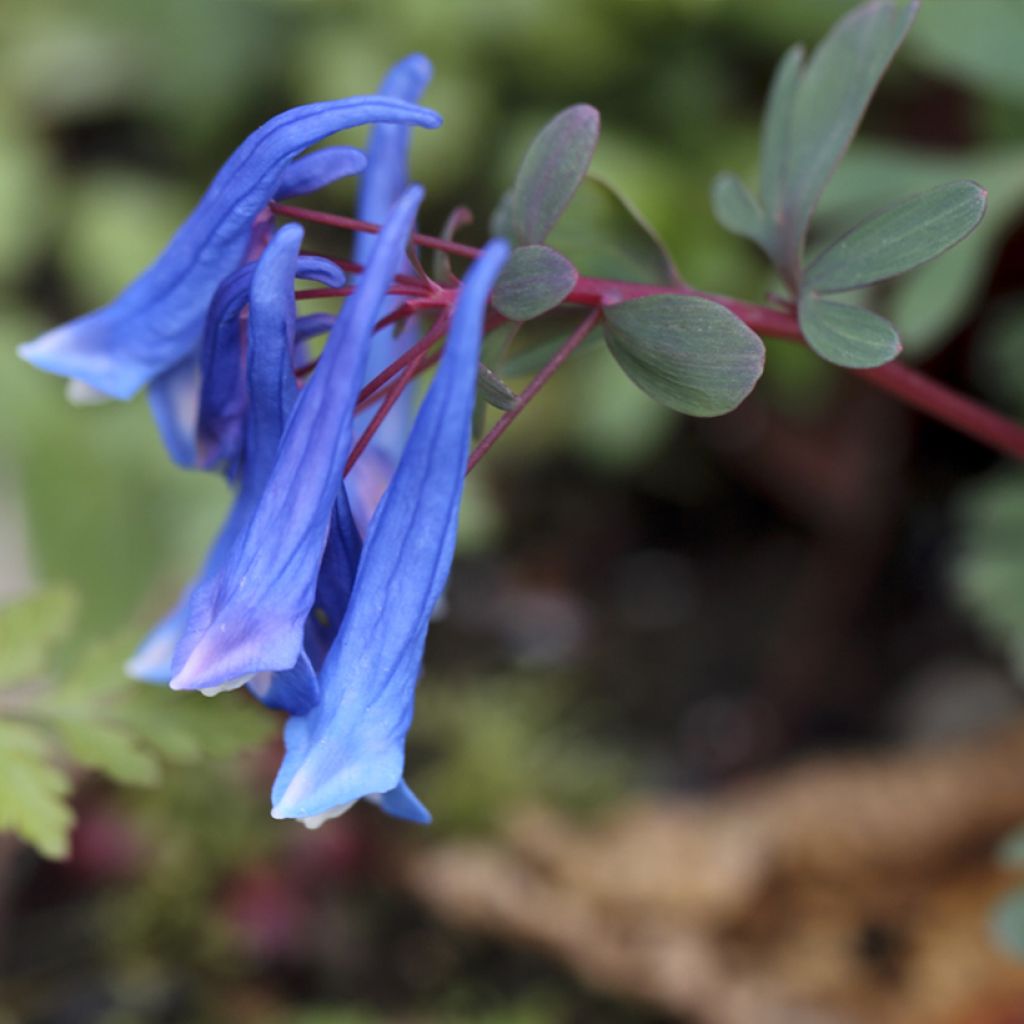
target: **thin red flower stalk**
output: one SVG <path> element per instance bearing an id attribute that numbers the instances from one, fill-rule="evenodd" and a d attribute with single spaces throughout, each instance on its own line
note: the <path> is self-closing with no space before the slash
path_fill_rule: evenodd
<path id="1" fill-rule="evenodd" d="M 905 363 L 894 361 L 877 368 L 851 371 L 873 386 L 895 397 L 910 407 L 1011 458 L 1024 461 L 1024 426 L 994 411 L 982 403 L 930 377 Z M 806 343 L 798 322 L 791 312 L 715 294 L 702 292 L 683 285 L 652 285 L 581 276 L 565 303 L 599 308 L 629 299 L 662 294 L 693 295 L 710 299 L 728 308 L 757 333 Z M 327 214 L 274 202 L 270 208 L 277 214 L 362 232 L 379 233 L 380 226 L 353 218 Z M 472 259 L 480 254 L 478 248 L 415 232 L 411 237 L 415 244 Z M 487 449 L 480 450 L 487 436 L 471 457 L 471 468 Z M 518 415 L 520 404 L 511 413 Z M 495 431 L 504 421 L 504 417 L 495 426 Z"/>
<path id="2" fill-rule="evenodd" d="M 377 234 L 382 230 L 380 225 L 341 215 L 329 214 L 310 209 L 272 202 L 269 208 L 278 215 L 364 233 Z M 409 238 L 413 244 L 444 251 L 473 260 L 481 253 L 479 248 L 419 233 L 413 232 Z"/>
<path id="3" fill-rule="evenodd" d="M 419 365 L 426 356 L 426 351 L 422 350 L 417 356 L 408 363 L 398 380 L 390 388 L 386 397 L 369 424 L 354 446 L 345 465 L 343 475 L 346 477 L 367 447 L 387 415 L 397 401 L 401 393 L 415 374 Z"/>
<path id="4" fill-rule="evenodd" d="M 356 413 L 360 413 L 391 395 L 392 391 L 401 392 L 412 380 L 421 375 L 438 363 L 443 353 L 443 347 L 432 352 L 424 358 L 417 361 L 415 370 L 410 376 L 407 381 L 403 379 L 400 384 L 396 383 L 378 390 L 377 392 L 358 402 L 355 408 Z"/>
<path id="5" fill-rule="evenodd" d="M 354 286 L 346 285 L 338 288 L 325 287 L 304 289 L 295 291 L 295 300 L 343 297 L 347 297 L 353 294 Z M 420 298 L 423 294 L 422 289 L 399 285 L 391 285 L 387 293 L 394 296 Z"/>
<path id="6" fill-rule="evenodd" d="M 371 403 L 375 393 L 411 362 L 424 353 L 440 339 L 448 329 L 450 318 L 447 314 L 442 314 L 420 339 L 364 386 L 357 399 L 357 403 Z"/>
<path id="7" fill-rule="evenodd" d="M 492 428 L 476 446 L 470 455 L 467 466 L 467 474 L 471 471 L 547 382 L 582 342 L 601 317 L 600 309 L 595 308 L 586 317 L 562 346 L 522 392 L 514 406 L 502 415 Z"/>

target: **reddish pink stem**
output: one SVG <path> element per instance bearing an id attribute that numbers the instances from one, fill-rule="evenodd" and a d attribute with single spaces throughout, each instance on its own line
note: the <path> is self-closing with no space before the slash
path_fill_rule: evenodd
<path id="1" fill-rule="evenodd" d="M 553 357 L 533 379 L 519 396 L 516 404 L 501 417 L 473 450 L 467 463 L 467 474 L 471 471 L 547 382 L 582 342 L 600 318 L 600 309 L 594 309 L 586 317 Z"/>
<path id="2" fill-rule="evenodd" d="M 851 371 L 877 388 L 897 398 L 909 406 L 1009 457 L 1024 461 L 1024 426 L 990 409 L 982 403 L 939 382 L 907 364 L 894 361 L 874 369 Z M 715 301 L 729 309 L 757 333 L 804 342 L 797 319 L 788 312 L 719 295 L 697 291 L 684 285 L 652 285 L 595 278 L 581 277 L 564 302 L 598 308 L 630 299 L 661 294 L 695 295 Z M 352 218 L 328 214 L 272 202 L 271 208 L 274 213 L 361 232 L 378 233 L 381 226 Z M 500 420 L 473 452 L 470 461 L 471 469 L 523 408 L 525 395 L 535 393 L 571 352 L 571 348 L 562 355 L 562 349 L 552 362 L 559 361 L 541 381 L 548 366 L 522 394 L 520 403 Z M 415 232 L 412 236 L 413 243 L 471 259 L 479 255 L 478 248 Z"/>

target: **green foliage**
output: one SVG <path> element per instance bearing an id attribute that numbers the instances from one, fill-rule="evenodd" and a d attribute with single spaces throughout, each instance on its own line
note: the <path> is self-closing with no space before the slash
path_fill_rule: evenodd
<path id="1" fill-rule="evenodd" d="M 0 780 L 0 828 L 14 832 L 48 858 L 66 856 L 74 817 L 69 802 L 77 769 L 94 770 L 124 785 L 154 785 L 162 776 L 161 759 L 177 763 L 192 763 L 207 755 L 228 756 L 262 741 L 274 719 L 245 702 L 204 702 L 126 680 L 120 668 L 127 648 L 123 641 L 99 643 L 65 656 L 63 670 L 57 647 L 70 636 L 77 600 L 68 588 L 54 588 L 0 609 L 0 746 L 5 770 Z"/>
<path id="2" fill-rule="evenodd" d="M 678 282 L 678 274 L 664 244 L 636 209 L 611 185 L 592 175 L 586 175 L 549 237 L 548 242 L 571 261 L 578 271 L 586 276 L 658 284 L 672 284 Z"/>
<path id="3" fill-rule="evenodd" d="M 869 368 L 881 365 L 893 359 L 900 351 L 899 337 L 893 325 L 882 317 L 862 308 L 823 299 L 813 292 L 802 294 L 798 308 L 800 326 L 806 340 L 812 349 L 832 363 L 851 368 Z"/>
<path id="4" fill-rule="evenodd" d="M 561 112 L 547 124 L 535 138 L 522 162 L 504 212 L 507 232 L 517 244 L 527 245 L 543 242 L 556 224 L 583 180 L 591 161 L 600 130 L 600 116 L 595 108 L 580 103 Z"/>
<path id="5" fill-rule="evenodd" d="M 513 250 L 494 287 L 492 294 L 492 304 L 501 315 L 513 321 L 524 321 L 536 318 L 560 305 L 578 281 L 578 273 L 571 262 L 554 249 L 546 245 L 534 244 L 519 247 Z"/>
<path id="6" fill-rule="evenodd" d="M 627 301 L 607 308 L 605 333 L 609 348 L 628 376 L 646 393 L 674 410 L 696 416 L 717 416 L 732 410 L 750 393 L 764 369 L 764 348 L 760 338 L 736 316 L 718 303 L 692 296 L 656 295 Z"/>
<path id="7" fill-rule="evenodd" d="M 721 172 L 713 179 L 711 187 L 711 205 L 715 218 L 726 230 L 749 239 L 765 249 L 770 247 L 771 229 L 766 220 L 764 211 L 756 199 L 738 176 L 730 172 Z"/>
<path id="8" fill-rule="evenodd" d="M 841 292 L 865 287 L 904 273 L 934 258 L 969 235 L 980 222 L 985 210 L 986 194 L 974 181 L 960 181 L 943 185 L 911 197 L 894 206 L 873 215 L 827 246 L 804 270 L 803 286 L 818 292 Z"/>

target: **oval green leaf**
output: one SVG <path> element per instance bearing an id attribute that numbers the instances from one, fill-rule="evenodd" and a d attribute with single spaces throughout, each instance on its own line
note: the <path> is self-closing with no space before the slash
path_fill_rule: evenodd
<path id="1" fill-rule="evenodd" d="M 809 346 L 827 361 L 844 367 L 862 369 L 876 367 L 890 361 L 897 356 L 901 349 L 899 337 L 893 325 L 882 317 L 865 309 L 822 299 L 813 292 L 801 297 L 798 309 L 800 327 Z"/>
<path id="2" fill-rule="evenodd" d="M 579 104 L 562 111 L 545 126 L 533 141 L 519 169 L 507 207 L 502 213 L 514 241 L 521 245 L 536 244 L 544 241 L 569 203 L 586 174 L 596 146 L 600 128 L 600 115 L 596 109 L 586 104 Z"/>
<path id="3" fill-rule="evenodd" d="M 628 301 L 605 308 L 605 335 L 611 352 L 632 381 L 654 399 L 679 412 L 704 417 L 721 415 L 735 409 L 754 387 L 764 368 L 764 347 L 760 337 L 724 306 L 703 298 L 674 295 L 657 295 Z"/>
<path id="4" fill-rule="evenodd" d="M 971 233 L 980 222 L 985 210 L 987 193 L 974 181 L 957 181 L 922 192 L 869 217 L 823 250 L 804 272 L 803 284 L 818 292 L 839 292 L 868 286 L 906 272 L 941 254 Z"/>
<path id="5" fill-rule="evenodd" d="M 804 46 L 795 44 L 787 50 L 775 68 L 763 110 L 760 137 L 760 184 L 762 204 L 772 222 L 780 222 L 781 218 L 793 106 L 805 55 Z"/>
<path id="6" fill-rule="evenodd" d="M 769 234 L 764 212 L 758 202 L 740 179 L 732 172 L 722 172 L 714 177 L 711 187 L 711 201 L 712 211 L 719 224 L 728 231 L 749 239 L 764 248 Z"/>
<path id="7" fill-rule="evenodd" d="M 578 279 L 578 273 L 570 261 L 549 246 L 541 245 L 528 245 L 513 250 L 493 289 L 491 304 L 500 314 L 510 320 L 525 321 L 539 316 L 558 306 L 572 290 Z"/>
<path id="8" fill-rule="evenodd" d="M 825 186 L 853 138 L 873 94 L 916 15 L 918 0 L 902 6 L 887 0 L 874 0 L 858 7 L 842 18 L 816 47 L 799 80 L 792 106 L 783 196 L 783 234 L 780 238 L 780 260 L 787 273 L 795 276 L 808 224 Z"/>
<path id="9" fill-rule="evenodd" d="M 648 283 L 676 284 L 680 279 L 666 248 L 637 210 L 610 185 L 600 179 L 587 175 L 569 205 L 548 238 L 549 243 L 570 259 L 579 272 L 587 276 Z"/>

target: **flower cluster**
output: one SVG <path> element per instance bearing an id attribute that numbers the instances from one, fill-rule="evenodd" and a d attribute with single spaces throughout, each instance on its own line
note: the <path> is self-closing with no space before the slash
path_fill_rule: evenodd
<path id="1" fill-rule="evenodd" d="M 111 303 L 21 346 L 23 359 L 68 379 L 71 399 L 129 398 L 146 386 L 156 422 L 171 456 L 182 465 L 222 472 L 235 490 L 233 506 L 197 577 L 128 663 L 132 676 L 210 695 L 246 685 L 264 704 L 286 711 L 285 757 L 273 789 L 273 816 L 317 824 L 366 797 L 397 816 L 428 822 L 430 816 L 403 780 L 404 748 L 429 620 L 449 573 L 466 464 L 479 354 L 491 289 L 509 251 L 503 240 L 491 241 L 448 295 L 444 311 L 422 340 L 396 295 L 411 268 L 406 254 L 423 189 L 406 184 L 406 155 L 411 127 L 437 128 L 441 118 L 416 103 L 431 74 L 426 58 L 412 55 L 392 69 L 376 95 L 302 106 L 273 118 L 247 138 L 218 173 L 201 201 L 155 263 Z M 382 226 L 378 234 L 357 237 L 351 262 L 302 253 L 303 229 L 293 222 L 278 226 L 272 203 L 359 174 L 358 216 Z M 314 281 L 343 298 L 338 314 L 296 314 L 296 279 Z M 429 348 L 446 337 L 435 376 L 418 410 L 412 410 L 407 382 Z M 372 124 L 369 149 L 309 148 L 343 129 Z M 374 414 L 362 396 L 367 381 L 395 375 L 402 372 Z M 311 339 L 327 334 L 318 358 Z"/>

